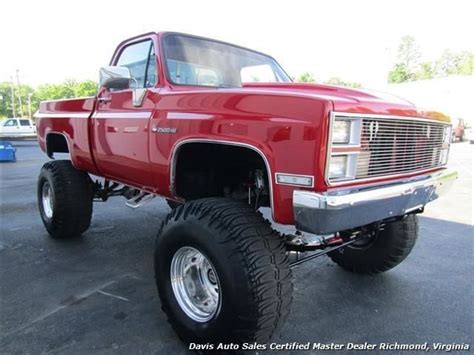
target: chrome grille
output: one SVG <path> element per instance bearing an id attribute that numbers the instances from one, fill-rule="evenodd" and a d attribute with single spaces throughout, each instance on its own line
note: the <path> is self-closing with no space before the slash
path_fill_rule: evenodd
<path id="1" fill-rule="evenodd" d="M 363 118 L 361 128 L 361 150 L 358 156 L 355 177 L 357 179 L 371 178 L 388 175 L 394 175 L 419 171 L 437 167 L 442 165 L 441 156 L 444 144 L 445 125 L 441 123 L 419 120 L 403 119 Z"/>

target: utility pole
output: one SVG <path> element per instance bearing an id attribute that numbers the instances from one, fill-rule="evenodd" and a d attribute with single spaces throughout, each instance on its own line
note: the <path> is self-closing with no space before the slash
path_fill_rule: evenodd
<path id="1" fill-rule="evenodd" d="M 14 118 L 16 118 L 15 105 L 15 101 L 14 86 L 13 77 L 10 77 L 11 91 L 12 110 L 13 119 Z"/>
<path id="2" fill-rule="evenodd" d="M 19 73 L 19 69 L 16 70 L 16 75 L 18 91 L 19 109 L 19 114 L 21 118 L 23 115 L 23 109 L 21 97 L 20 88 Z"/>
<path id="3" fill-rule="evenodd" d="M 28 111 L 30 120 L 32 118 L 31 105 L 31 98 L 33 94 L 32 93 L 28 93 Z"/>

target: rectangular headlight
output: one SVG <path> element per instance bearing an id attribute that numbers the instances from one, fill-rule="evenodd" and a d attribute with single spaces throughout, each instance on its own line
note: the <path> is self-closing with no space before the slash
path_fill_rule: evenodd
<path id="1" fill-rule="evenodd" d="M 332 142 L 334 143 L 338 143 L 347 144 L 350 142 L 351 130 L 351 122 L 348 120 L 341 120 L 337 119 L 333 121 L 332 134 Z"/>
<path id="2" fill-rule="evenodd" d="M 440 165 L 446 165 L 448 160 L 448 149 L 442 149 L 440 153 Z"/>
<path id="3" fill-rule="evenodd" d="M 347 173 L 348 156 L 346 155 L 339 155 L 335 156 L 332 156 L 330 161 L 329 170 L 329 178 L 336 178 L 345 177 Z"/>
<path id="4" fill-rule="evenodd" d="M 445 128 L 444 126 L 443 137 L 443 142 L 445 143 L 449 143 L 451 142 L 452 128 L 451 126 L 446 126 Z"/>

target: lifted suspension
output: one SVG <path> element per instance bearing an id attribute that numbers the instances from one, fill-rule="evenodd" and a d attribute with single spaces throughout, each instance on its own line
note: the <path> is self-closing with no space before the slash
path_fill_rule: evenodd
<path id="1" fill-rule="evenodd" d="M 285 243 L 286 250 L 290 252 L 298 252 L 319 251 L 299 259 L 290 263 L 290 267 L 294 267 L 306 262 L 322 256 L 362 240 L 365 238 L 372 238 L 376 236 L 378 229 L 384 224 L 377 222 L 372 224 L 355 230 L 343 232 L 330 236 L 326 236 L 304 235 L 302 232 L 298 231 L 293 235 L 287 235 Z"/>
<path id="2" fill-rule="evenodd" d="M 297 266 L 303 263 L 314 259 L 327 254 L 331 252 L 342 248 L 352 244 L 356 242 L 360 238 L 355 238 L 346 242 L 342 242 L 336 245 L 332 246 L 328 245 L 324 246 L 324 250 L 302 258 L 290 263 L 290 267 L 292 268 Z"/>
<path id="3" fill-rule="evenodd" d="M 94 198 L 98 201 L 106 202 L 109 197 L 116 196 L 124 196 L 129 189 L 129 188 L 114 182 L 110 182 L 109 180 L 105 180 L 102 184 L 98 179 L 97 181 L 93 182 L 93 186 Z"/>
<path id="4" fill-rule="evenodd" d="M 126 206 L 134 209 L 139 207 L 153 199 L 155 195 L 145 191 L 130 187 L 106 180 L 102 183 L 98 180 L 93 183 L 94 199 L 95 201 L 106 202 L 110 197 L 117 196 L 121 196 L 125 197 L 127 201 Z"/>

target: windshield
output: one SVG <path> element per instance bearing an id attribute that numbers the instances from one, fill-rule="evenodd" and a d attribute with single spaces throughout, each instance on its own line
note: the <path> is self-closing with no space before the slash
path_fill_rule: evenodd
<path id="1" fill-rule="evenodd" d="M 169 79 L 176 84 L 221 87 L 240 87 L 243 83 L 256 82 L 290 82 L 291 80 L 274 59 L 262 54 L 231 45 L 209 40 L 179 35 L 169 35 L 164 38 L 164 51 Z"/>

